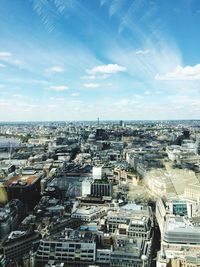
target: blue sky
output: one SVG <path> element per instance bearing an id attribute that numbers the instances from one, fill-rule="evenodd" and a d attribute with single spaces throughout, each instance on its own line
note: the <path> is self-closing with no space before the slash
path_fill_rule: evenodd
<path id="1" fill-rule="evenodd" d="M 200 113 L 200 0 L 194 0 L 51 0 L 0 0 L 0 121 L 45 120 L 79 120 L 114 119 L 134 120 L 147 119 L 199 119 Z"/>

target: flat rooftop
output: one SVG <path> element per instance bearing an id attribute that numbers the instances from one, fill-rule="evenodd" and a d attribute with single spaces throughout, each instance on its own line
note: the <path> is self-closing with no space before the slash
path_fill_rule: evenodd
<path id="1" fill-rule="evenodd" d="M 52 235 L 44 237 L 44 241 L 49 241 L 66 242 L 79 242 L 90 243 L 94 242 L 94 237 L 95 237 L 91 232 L 85 231 L 87 232 L 81 231 L 80 231 L 69 229 L 67 229 L 63 232 Z"/>
<path id="2" fill-rule="evenodd" d="M 4 182 L 4 186 L 6 186 L 7 187 L 16 185 L 17 186 L 24 186 L 33 184 L 39 177 L 37 174 L 35 175 L 17 175 L 8 179 Z"/>

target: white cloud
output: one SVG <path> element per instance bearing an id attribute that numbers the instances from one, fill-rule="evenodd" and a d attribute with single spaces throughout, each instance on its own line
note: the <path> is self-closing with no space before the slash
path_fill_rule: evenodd
<path id="1" fill-rule="evenodd" d="M 83 85 L 85 86 L 83 87 L 90 88 L 97 88 L 101 85 L 94 83 L 87 83 Z"/>
<path id="2" fill-rule="evenodd" d="M 109 74 L 104 74 L 99 76 L 98 77 L 98 78 L 103 80 L 108 78 L 109 76 Z"/>
<path id="3" fill-rule="evenodd" d="M 45 70 L 47 71 L 45 72 L 52 73 L 63 73 L 65 71 L 63 67 L 59 66 L 54 66 Z"/>
<path id="4" fill-rule="evenodd" d="M 38 107 L 38 105 L 33 104 L 21 103 L 17 103 L 18 108 L 19 107 L 26 108 L 32 108 L 30 109 Z"/>
<path id="5" fill-rule="evenodd" d="M 0 63 L 0 68 L 5 68 L 7 66 L 4 64 Z"/>
<path id="6" fill-rule="evenodd" d="M 108 65 L 103 65 L 97 66 L 91 69 L 89 69 L 88 68 L 87 73 L 92 75 L 99 74 L 99 73 L 102 74 L 112 74 L 120 72 L 125 72 L 127 70 L 126 67 L 118 65 L 119 64 L 106 64 Z"/>
<path id="7" fill-rule="evenodd" d="M 99 80 L 105 80 L 106 79 L 111 75 L 107 74 L 104 74 L 100 75 L 86 75 L 81 77 L 81 79 L 88 80 L 96 80 L 94 79 Z"/>
<path id="8" fill-rule="evenodd" d="M 7 52 L 0 52 L 0 60 L 1 60 L 10 64 L 16 65 L 19 66 L 23 64 L 24 63 L 20 60 L 15 58 L 11 53 Z"/>
<path id="9" fill-rule="evenodd" d="M 19 98 L 23 98 L 24 96 L 20 94 L 14 94 L 13 97 Z"/>
<path id="10" fill-rule="evenodd" d="M 96 76 L 94 75 L 88 75 L 80 77 L 85 80 L 92 80 L 96 79 Z"/>
<path id="11" fill-rule="evenodd" d="M 8 52 L 0 52 L 0 59 L 2 60 L 6 60 L 12 56 L 12 54 Z"/>
<path id="12" fill-rule="evenodd" d="M 49 89 L 55 91 L 63 91 L 68 90 L 68 86 L 64 85 L 59 85 L 55 86 L 50 86 Z"/>
<path id="13" fill-rule="evenodd" d="M 198 65 L 191 66 L 187 66 L 183 67 L 179 65 L 176 67 L 174 71 L 167 73 L 163 75 L 160 74 L 156 74 L 155 79 L 158 80 L 187 80 L 191 81 L 200 80 L 200 64 L 196 64 Z"/>
<path id="14" fill-rule="evenodd" d="M 54 104 L 50 104 L 46 106 L 49 108 L 53 108 L 53 109 L 58 107 L 58 105 Z"/>
<path id="15" fill-rule="evenodd" d="M 72 93 L 71 96 L 76 97 L 80 95 L 79 93 Z"/>
<path id="16" fill-rule="evenodd" d="M 145 55 L 150 53 L 150 50 L 136 50 L 135 53 L 137 55 Z"/>
<path id="17" fill-rule="evenodd" d="M 76 104 L 81 104 L 83 102 L 80 100 L 72 100 L 71 103 Z"/>
<path id="18" fill-rule="evenodd" d="M 37 84 L 46 85 L 50 84 L 50 82 L 46 80 L 29 79 L 24 78 L 12 78 L 9 80 L 13 82 L 14 83 L 32 84 Z"/>
<path id="19" fill-rule="evenodd" d="M 152 93 L 149 91 L 145 91 L 144 94 L 146 95 L 150 95 Z"/>

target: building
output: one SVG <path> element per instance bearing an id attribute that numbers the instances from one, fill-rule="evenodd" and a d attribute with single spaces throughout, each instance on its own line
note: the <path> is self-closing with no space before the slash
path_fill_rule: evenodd
<path id="1" fill-rule="evenodd" d="M 8 199 L 10 200 L 14 199 L 18 199 L 23 202 L 27 210 L 28 210 L 32 209 L 39 200 L 40 198 L 40 194 L 41 188 L 40 181 L 42 177 L 42 174 L 39 174 L 34 171 L 32 171 L 28 174 L 16 175 L 9 177 L 8 178 L 4 180 L 4 185 L 8 194 Z"/>
<path id="2" fill-rule="evenodd" d="M 91 179 L 84 179 L 82 182 L 82 197 L 84 197 L 91 194 Z"/>
<path id="3" fill-rule="evenodd" d="M 158 254 L 157 265 L 158 267 L 173 266 L 196 266 L 191 263 L 191 265 L 189 264 L 189 260 L 193 254 L 197 255 L 200 250 L 200 232 L 198 212 L 198 205 L 194 201 L 175 199 L 170 200 L 166 201 L 159 199 L 156 205 L 156 217 L 160 228 L 161 236 L 161 250 Z"/>
<path id="4" fill-rule="evenodd" d="M 109 182 L 107 181 L 98 180 L 94 181 L 91 185 L 91 196 L 97 197 L 110 196 L 108 197 L 112 196 L 112 184 Z"/>
<path id="5" fill-rule="evenodd" d="M 1 250 L 3 251 L 3 255 L 12 260 L 18 260 L 22 259 L 23 255 L 24 255 L 30 252 L 34 245 L 37 245 L 38 242 L 39 244 L 40 236 L 37 232 L 35 232 L 30 229 L 26 231 L 12 231 L 6 240 L 2 243 L 2 246 Z"/>
<path id="6" fill-rule="evenodd" d="M 118 211 L 114 211 L 108 212 L 107 219 L 107 223 L 108 229 L 110 232 L 114 232 L 115 230 L 119 228 L 120 225 L 127 225 L 127 235 L 131 237 L 135 236 L 136 237 L 143 237 L 150 238 L 153 225 L 153 220 L 151 208 L 147 206 L 137 205 L 133 203 L 130 203 L 126 205 L 121 207 Z"/>
<path id="7" fill-rule="evenodd" d="M 96 206 L 83 206 L 75 209 L 75 211 L 72 211 L 71 218 L 78 219 L 82 220 L 80 221 L 85 221 L 90 222 L 94 220 L 98 219 L 106 215 L 106 211 L 105 208 Z"/>
<path id="8" fill-rule="evenodd" d="M 144 240 L 140 238 L 135 239 L 131 239 L 126 236 L 122 235 L 118 235 L 115 240 L 114 246 L 110 256 L 110 266 L 114 266 L 114 267 L 118 266 L 125 267 L 123 266 L 140 267 L 146 266 L 150 267 L 151 265 L 151 241 Z"/>
<path id="9" fill-rule="evenodd" d="M 69 265 L 76 266 L 81 263 L 81 264 L 90 265 L 94 264 L 96 257 L 96 236 L 89 232 L 81 232 L 70 229 L 66 229 L 64 232 L 51 236 L 47 236 L 40 241 L 39 247 L 37 251 L 36 259 L 37 267 L 42 266 L 50 260 L 54 260 L 56 263 L 63 262 Z"/>
<path id="10" fill-rule="evenodd" d="M 186 199 L 190 199 L 194 201 L 198 201 L 196 202 L 200 203 L 200 185 L 199 183 L 196 183 L 192 184 L 188 184 L 186 188 L 185 186 L 184 193 L 184 195 Z"/>
<path id="11" fill-rule="evenodd" d="M 25 214 L 24 206 L 22 202 L 21 201 L 17 199 L 13 199 L 7 204 L 3 207 L 0 208 L 0 240 L 6 237 L 11 231 L 15 230 L 17 226 L 22 219 Z"/>
<path id="12" fill-rule="evenodd" d="M 102 171 L 102 167 L 93 167 L 92 174 L 93 172 L 93 179 L 96 180 L 101 180 L 102 178 L 103 172 Z"/>

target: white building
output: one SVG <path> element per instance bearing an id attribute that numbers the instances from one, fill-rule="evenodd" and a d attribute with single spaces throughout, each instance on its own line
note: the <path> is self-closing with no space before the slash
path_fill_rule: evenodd
<path id="1" fill-rule="evenodd" d="M 70 229 L 66 229 L 65 231 L 56 235 L 47 237 L 41 240 L 37 251 L 36 260 L 38 264 L 42 264 L 46 263 L 50 260 L 54 260 L 58 262 L 63 262 L 68 263 L 79 264 L 81 263 L 89 265 L 94 263 L 96 258 L 96 246 L 95 237 L 92 233 L 80 232 Z"/>
<path id="2" fill-rule="evenodd" d="M 156 217 L 160 228 L 161 234 L 161 250 L 158 254 L 157 261 L 157 267 L 176 266 L 194 266 L 192 265 L 186 265 L 185 256 L 189 256 L 196 253 L 196 256 L 200 250 L 200 230 L 199 217 L 196 217 L 198 206 L 194 201 L 175 199 L 171 200 L 167 202 L 159 199 L 156 204 Z"/>
<path id="3" fill-rule="evenodd" d="M 102 167 L 93 167 L 93 178 L 94 180 L 98 180 L 102 179 Z"/>
<path id="4" fill-rule="evenodd" d="M 82 197 L 86 196 L 91 194 L 91 179 L 84 179 L 82 182 Z"/>
<path id="5" fill-rule="evenodd" d="M 79 220 L 90 222 L 94 220 L 102 217 L 105 216 L 106 212 L 104 208 L 103 207 L 89 206 L 78 207 L 72 214 L 71 216 L 72 218 L 81 219 Z"/>

